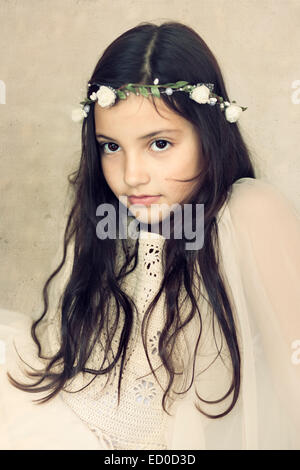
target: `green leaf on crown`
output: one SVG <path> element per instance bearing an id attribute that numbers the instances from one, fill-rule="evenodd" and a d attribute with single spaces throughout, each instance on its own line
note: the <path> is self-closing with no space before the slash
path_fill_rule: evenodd
<path id="1" fill-rule="evenodd" d="M 86 104 L 93 103 L 93 101 L 88 99 L 85 100 L 80 102 L 80 104 L 85 105 Z"/>
<path id="2" fill-rule="evenodd" d="M 152 87 L 151 88 L 151 92 L 154 96 L 159 97 L 160 97 L 160 92 L 158 87 L 154 86 Z"/>
<path id="3" fill-rule="evenodd" d="M 128 84 L 126 87 L 126 89 L 127 89 L 131 92 L 135 93 L 136 95 L 136 90 L 134 86 L 132 84 Z"/>
<path id="4" fill-rule="evenodd" d="M 117 90 L 117 94 L 120 99 L 126 99 L 126 95 L 123 91 L 119 90 Z"/>
<path id="5" fill-rule="evenodd" d="M 146 88 L 144 87 L 139 87 L 140 94 L 144 96 L 144 97 L 148 97 L 149 94 Z"/>
<path id="6" fill-rule="evenodd" d="M 173 88 L 177 88 L 176 89 L 184 86 L 188 84 L 188 82 L 186 81 L 179 81 L 174 84 L 176 85 L 173 85 Z"/>

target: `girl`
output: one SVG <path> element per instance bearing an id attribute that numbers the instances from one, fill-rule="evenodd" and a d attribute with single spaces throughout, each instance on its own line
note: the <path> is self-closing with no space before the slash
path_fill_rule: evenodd
<path id="1" fill-rule="evenodd" d="M 297 448 L 299 444 L 300 414 L 298 353 L 300 333 L 300 224 L 295 210 L 272 184 L 256 179 L 249 152 L 236 122 L 245 109 L 229 99 L 218 63 L 206 44 L 193 29 L 176 21 L 160 24 L 143 23 L 121 35 L 104 51 L 88 83 L 87 95 L 73 115 L 74 120 L 82 119 L 82 154 L 78 170 L 70 180 L 74 189 L 74 198 L 64 235 L 63 258 L 44 286 L 44 311 L 31 329 L 36 351 L 19 342 L 17 350 L 26 366 L 28 381 L 9 368 L 10 389 L 37 393 L 40 405 L 35 407 L 36 435 L 47 435 L 49 446 L 56 446 L 48 429 L 54 429 L 62 446 L 107 449 L 234 449 Z M 56 284 L 48 297 L 48 287 L 53 279 Z M 38 431 L 42 412 L 44 428 Z M 59 412 L 60 424 L 52 423 Z M 13 393 L 2 400 L 7 405 Z"/>

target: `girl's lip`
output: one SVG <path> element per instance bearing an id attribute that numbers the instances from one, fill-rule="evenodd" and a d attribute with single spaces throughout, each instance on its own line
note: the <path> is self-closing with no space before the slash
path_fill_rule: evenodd
<path id="1" fill-rule="evenodd" d="M 147 203 L 151 203 L 158 199 L 161 196 L 159 195 L 155 196 L 143 196 L 139 197 L 131 196 L 129 198 L 130 203 L 135 204 L 139 204 L 146 205 Z"/>

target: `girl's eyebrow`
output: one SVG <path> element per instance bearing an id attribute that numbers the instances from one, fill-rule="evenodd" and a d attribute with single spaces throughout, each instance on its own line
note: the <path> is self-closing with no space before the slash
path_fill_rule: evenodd
<path id="1" fill-rule="evenodd" d="M 182 133 L 182 130 L 180 129 L 163 129 L 161 130 L 155 131 L 143 136 L 138 137 L 138 140 L 142 140 L 147 138 L 156 136 L 157 135 L 163 133 Z M 108 139 L 115 140 L 117 140 L 112 137 L 106 136 L 102 134 L 96 134 L 96 136 L 97 138 L 102 137 Z"/>

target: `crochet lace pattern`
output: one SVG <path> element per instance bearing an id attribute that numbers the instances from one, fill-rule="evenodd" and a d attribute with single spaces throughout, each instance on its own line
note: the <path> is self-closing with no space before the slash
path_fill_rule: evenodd
<path id="1" fill-rule="evenodd" d="M 150 232 L 141 231 L 139 240 L 138 263 L 135 270 L 125 277 L 122 287 L 133 299 L 138 309 L 138 313 L 128 345 L 129 352 L 126 359 L 122 377 L 120 403 L 118 407 L 117 400 L 117 390 L 120 365 L 120 359 L 112 373 L 112 377 L 104 389 L 108 376 L 97 376 L 90 385 L 83 390 L 76 393 L 62 392 L 62 398 L 99 438 L 100 442 L 104 442 L 109 449 L 167 449 L 165 434 L 168 416 L 162 407 L 162 397 L 167 384 L 166 373 L 158 353 L 158 341 L 164 322 L 163 307 L 164 295 L 161 296 L 156 307 L 151 315 L 151 320 L 148 327 L 147 346 L 152 366 L 163 389 L 158 384 L 149 366 L 142 341 L 141 328 L 141 321 L 147 307 L 157 292 L 162 276 L 162 266 L 161 257 L 164 240 L 163 236 Z M 80 389 L 85 383 L 83 377 L 79 374 L 72 382 L 72 389 Z M 117 352 L 118 340 L 118 335 L 114 336 L 113 343 L 113 350 Z M 88 374 L 88 383 L 92 375 Z M 172 406 L 176 402 L 171 399 Z M 94 358 L 98 355 L 95 350 Z M 122 326 L 117 332 L 119 334 Z"/>

